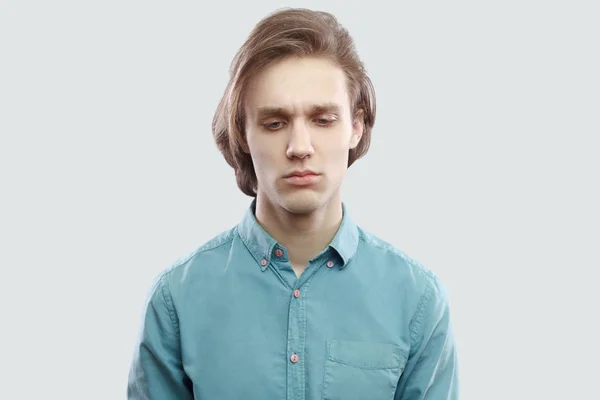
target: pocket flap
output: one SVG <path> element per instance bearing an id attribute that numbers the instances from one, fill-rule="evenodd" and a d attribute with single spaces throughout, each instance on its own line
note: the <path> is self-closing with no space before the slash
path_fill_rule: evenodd
<path id="1" fill-rule="evenodd" d="M 400 347 L 394 344 L 370 342 L 346 341 L 333 340 L 327 342 L 327 351 L 328 359 L 337 362 L 364 369 L 393 369 L 401 367 L 406 362 L 406 356 L 404 350 Z"/>

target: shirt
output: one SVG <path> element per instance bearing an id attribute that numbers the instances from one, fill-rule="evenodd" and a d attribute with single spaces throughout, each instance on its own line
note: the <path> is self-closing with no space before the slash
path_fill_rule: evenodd
<path id="1" fill-rule="evenodd" d="M 354 224 L 344 203 L 341 223 L 331 243 L 311 261 L 298 279 L 291 266 L 286 249 L 266 232 L 256 220 L 254 199 L 239 224 L 211 239 L 161 272 L 154 281 L 145 306 L 139 339 L 130 368 L 127 389 L 128 399 L 281 400 L 377 400 L 458 399 L 458 366 L 447 291 L 435 274 L 400 250 Z"/>

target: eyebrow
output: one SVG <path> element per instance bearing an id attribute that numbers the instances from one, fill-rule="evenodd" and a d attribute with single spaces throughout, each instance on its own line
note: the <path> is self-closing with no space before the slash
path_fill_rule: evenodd
<path id="1" fill-rule="evenodd" d="M 292 114 L 291 112 L 284 107 L 279 107 L 263 106 L 257 108 L 257 118 L 259 119 L 274 116 L 288 116 Z M 332 113 L 336 114 L 340 113 L 341 108 L 338 104 L 334 103 L 324 103 L 320 104 L 311 104 L 308 108 L 310 114 Z"/>

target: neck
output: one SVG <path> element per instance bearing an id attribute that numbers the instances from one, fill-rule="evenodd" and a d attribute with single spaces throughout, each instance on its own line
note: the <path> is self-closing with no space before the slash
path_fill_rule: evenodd
<path id="1" fill-rule="evenodd" d="M 282 207 L 272 203 L 258 193 L 256 201 L 256 209 L 255 216 L 260 225 L 276 240 L 286 248 L 291 264 L 297 269 L 304 269 L 310 260 L 320 253 L 331 241 L 339 228 L 342 218 L 342 205 L 339 195 L 334 197 L 325 205 L 310 213 L 302 214 L 292 213 Z"/>

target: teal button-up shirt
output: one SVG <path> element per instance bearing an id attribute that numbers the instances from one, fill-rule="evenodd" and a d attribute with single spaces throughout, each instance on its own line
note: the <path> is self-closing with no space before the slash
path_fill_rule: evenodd
<path id="1" fill-rule="evenodd" d="M 312 260 L 298 279 L 292 268 L 286 249 L 269 235 L 256 221 L 254 200 L 239 224 L 209 241 L 161 273 L 157 278 L 149 294 L 138 343 L 131 366 L 127 391 L 129 399 L 280 400 L 377 400 L 458 399 L 458 377 L 457 358 L 451 324 L 447 292 L 434 274 L 401 251 L 352 223 L 344 204 L 342 224 L 329 246 Z"/>

